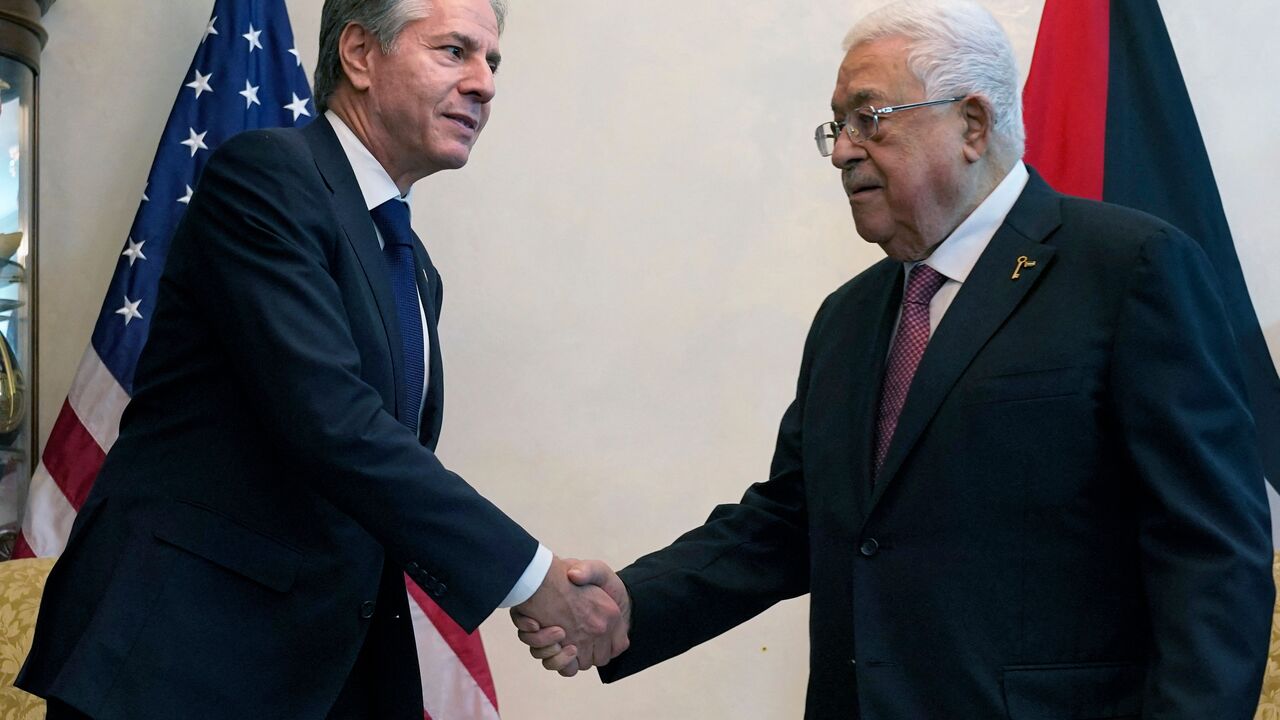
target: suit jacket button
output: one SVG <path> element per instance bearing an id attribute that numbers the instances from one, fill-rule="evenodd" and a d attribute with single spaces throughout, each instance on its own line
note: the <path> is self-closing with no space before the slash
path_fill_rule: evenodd
<path id="1" fill-rule="evenodd" d="M 860 545 L 860 553 L 866 557 L 872 557 L 878 553 L 880 547 L 878 542 L 873 538 L 868 538 Z"/>
<path id="2" fill-rule="evenodd" d="M 854 667 L 856 668 L 857 663 L 856 659 L 850 659 L 849 661 L 849 665 L 850 667 Z"/>
<path id="3" fill-rule="evenodd" d="M 446 584 L 442 582 L 438 582 L 436 586 L 436 597 L 440 597 L 445 595 L 448 588 Z"/>
<path id="4" fill-rule="evenodd" d="M 360 607 L 360 617 L 367 620 L 373 617 L 376 605 L 374 601 L 364 601 Z"/>

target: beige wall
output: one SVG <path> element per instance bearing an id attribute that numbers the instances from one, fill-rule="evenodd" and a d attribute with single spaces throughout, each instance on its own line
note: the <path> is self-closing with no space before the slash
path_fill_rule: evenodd
<path id="1" fill-rule="evenodd" d="M 440 456 L 560 554 L 600 556 L 618 565 L 667 542 L 766 474 L 778 419 L 790 398 L 808 321 L 826 293 L 880 256 L 855 236 L 834 170 L 813 152 L 811 129 L 825 118 L 843 31 L 868 3 L 845 0 L 702 2 L 676 1 L 513 0 L 494 118 L 468 169 L 424 180 L 415 197 L 415 223 L 444 275 L 448 292 L 442 331 L 450 402 Z M 45 19 L 50 33 L 42 82 L 42 203 L 41 416 L 44 435 L 66 393 L 139 199 L 158 136 L 208 17 L 213 0 L 60 0 Z M 1277 13 L 1269 0 L 1163 0 L 1251 289 L 1274 355 L 1280 355 L 1280 244 L 1275 243 L 1280 101 L 1273 88 L 1280 65 L 1273 48 Z M 806 601 L 797 599 L 666 665 L 613 687 L 546 676 L 530 662 L 499 614 L 483 627 L 507 718 L 593 717 L 599 703 L 622 703 L 611 718 L 798 718 L 806 672 Z M 1042 0 L 989 0 L 1009 29 L 1026 72 Z M 313 70 L 321 0 L 287 0 L 302 57 Z"/>

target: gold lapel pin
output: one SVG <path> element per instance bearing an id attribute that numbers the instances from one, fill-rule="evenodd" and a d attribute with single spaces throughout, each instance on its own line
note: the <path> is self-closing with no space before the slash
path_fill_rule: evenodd
<path id="1" fill-rule="evenodd" d="M 1012 280 L 1018 280 L 1021 276 L 1021 271 L 1025 268 L 1033 268 L 1037 265 L 1036 261 L 1030 259 L 1025 255 L 1019 257 L 1013 273 L 1011 277 Z"/>

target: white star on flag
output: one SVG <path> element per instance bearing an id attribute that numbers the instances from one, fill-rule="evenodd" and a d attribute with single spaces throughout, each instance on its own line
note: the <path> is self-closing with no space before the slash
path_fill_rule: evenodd
<path id="1" fill-rule="evenodd" d="M 250 48 L 249 49 L 250 53 L 252 53 L 254 49 L 264 49 L 259 39 L 259 37 L 262 31 L 254 29 L 254 26 L 250 23 L 249 32 L 241 36 L 249 41 Z"/>
<path id="2" fill-rule="evenodd" d="M 192 198 L 193 194 L 193 188 L 189 185 L 185 185 L 186 193 L 184 196 L 179 198 L 177 202 L 184 204 L 188 204 Z"/>
<path id="3" fill-rule="evenodd" d="M 145 187 L 144 186 L 144 190 L 142 194 L 142 201 L 145 202 L 149 202 L 149 198 L 147 192 L 148 187 L 149 189 L 149 185 Z"/>
<path id="4" fill-rule="evenodd" d="M 125 317 L 126 326 L 134 319 L 143 317 L 138 308 L 142 300 L 130 301 L 126 295 L 124 306 L 114 312 Z"/>
<path id="5" fill-rule="evenodd" d="M 191 156 L 194 157 L 197 151 L 201 149 L 208 149 L 208 147 L 204 142 L 204 138 L 208 131 L 197 134 L 193 128 L 189 128 L 190 137 L 186 140 L 180 143 L 187 146 L 191 149 Z"/>
<path id="6" fill-rule="evenodd" d="M 218 17 L 214 16 L 210 21 L 202 37 L 201 44 L 211 35 L 219 35 L 219 34 L 215 27 Z"/>
<path id="7" fill-rule="evenodd" d="M 213 92 L 213 90 L 209 84 L 212 74 L 202 75 L 199 70 L 195 70 L 195 79 L 191 82 L 186 84 L 185 87 L 193 88 L 198 99 L 204 91 Z"/>
<path id="8" fill-rule="evenodd" d="M 136 242 L 135 243 L 131 237 L 127 239 L 128 247 L 120 254 L 129 258 L 130 268 L 134 265 L 135 261 L 139 259 L 146 260 L 146 256 L 142 253 L 142 248 L 146 241 Z"/>
<path id="9" fill-rule="evenodd" d="M 306 106 L 309 98 L 299 98 L 296 93 L 291 93 L 293 98 L 293 102 L 282 106 L 294 113 L 294 121 L 297 121 L 299 117 L 304 115 L 310 117 L 311 115 Z"/>
<path id="10" fill-rule="evenodd" d="M 301 61 L 300 54 L 296 48 L 291 48 L 288 52 L 295 56 L 297 66 L 300 67 L 301 65 Z"/>
<path id="11" fill-rule="evenodd" d="M 260 86 L 252 86 L 250 82 L 246 79 L 245 86 L 245 90 L 239 92 L 239 94 L 246 98 L 246 109 L 255 104 L 261 105 L 257 94 Z"/>

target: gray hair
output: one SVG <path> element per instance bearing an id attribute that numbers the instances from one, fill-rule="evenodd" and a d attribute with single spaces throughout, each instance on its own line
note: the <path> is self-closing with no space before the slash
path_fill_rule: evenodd
<path id="1" fill-rule="evenodd" d="M 987 101 L 993 114 L 993 136 L 998 156 L 1013 155 L 1004 159 L 1011 163 L 1023 155 L 1025 148 L 1025 132 L 1018 72 L 1011 44 L 1001 25 L 985 8 L 970 0 L 903 0 L 878 9 L 858 22 L 844 39 L 845 52 L 857 45 L 888 37 L 904 37 L 909 43 L 907 65 L 923 85 L 928 99 L 971 94 Z"/>
<path id="2" fill-rule="evenodd" d="M 314 101 L 320 114 L 326 111 L 329 99 L 344 76 L 339 50 L 339 40 L 343 30 L 350 24 L 358 24 L 374 35 L 385 54 L 393 54 L 400 34 L 408 23 L 429 16 L 431 9 L 430 0 L 326 0 L 322 12 L 318 59 L 314 79 Z M 506 0 L 490 0 L 490 5 L 496 15 L 499 34 L 504 30 L 507 7 Z"/>

